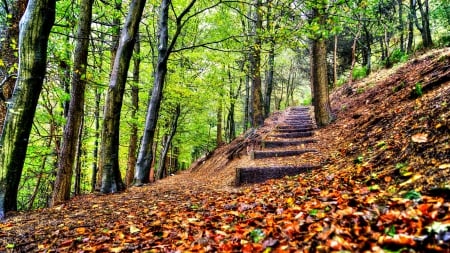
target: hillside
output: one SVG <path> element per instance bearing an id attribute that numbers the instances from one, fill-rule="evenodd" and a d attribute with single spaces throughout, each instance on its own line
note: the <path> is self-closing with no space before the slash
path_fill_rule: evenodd
<path id="1" fill-rule="evenodd" d="M 418 57 L 401 66 L 375 73 L 367 78 L 336 90 L 331 97 L 336 120 L 328 127 L 316 130 L 314 148 L 321 152 L 312 156 L 282 158 L 285 163 L 297 163 L 306 159 L 322 164 L 321 168 L 295 176 L 234 188 L 235 167 L 254 163 L 247 154 L 249 149 L 257 149 L 259 144 L 273 129 L 286 112 L 275 112 L 258 131 L 250 131 L 194 164 L 189 170 L 147 186 L 131 188 L 124 193 L 111 195 L 88 195 L 79 197 L 59 207 L 14 214 L 5 222 L 0 224 L 0 251 L 13 252 L 206 252 L 326 252 L 335 251 L 358 252 L 450 252 L 450 121 L 450 49 L 446 48 Z"/>

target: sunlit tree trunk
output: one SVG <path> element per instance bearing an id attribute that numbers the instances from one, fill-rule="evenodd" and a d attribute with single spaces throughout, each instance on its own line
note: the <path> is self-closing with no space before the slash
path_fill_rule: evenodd
<path id="1" fill-rule="evenodd" d="M 137 158 L 137 154 L 136 154 L 138 142 L 138 128 L 136 120 L 136 115 L 139 109 L 139 87 L 140 65 L 141 60 L 140 51 L 140 47 L 139 36 L 135 46 L 135 55 L 133 71 L 133 83 L 131 89 L 131 96 L 132 104 L 131 117 L 133 120 L 130 126 L 130 135 L 128 151 L 127 170 L 125 180 L 127 186 L 131 186 L 133 182 L 134 174 Z"/>
<path id="2" fill-rule="evenodd" d="M 217 111 L 217 123 L 216 140 L 216 145 L 219 146 L 223 144 L 223 136 L 222 132 L 223 128 L 222 120 L 223 110 L 223 106 L 222 101 L 219 101 L 219 103 Z"/>
<path id="3" fill-rule="evenodd" d="M 162 0 L 160 7 L 159 30 L 159 35 L 158 58 L 156 68 L 154 81 L 150 101 L 148 105 L 144 130 L 135 170 L 134 183 L 138 186 L 149 182 L 151 165 L 153 160 L 153 154 L 152 150 L 153 140 L 155 133 L 162 96 L 165 79 L 167 72 L 167 62 L 184 25 L 183 19 L 193 6 L 197 0 L 192 0 L 182 12 L 176 17 L 176 30 L 172 37 L 171 43 L 169 45 L 169 35 L 168 28 L 170 0 Z"/>
<path id="4" fill-rule="evenodd" d="M 254 15 L 252 29 L 252 33 L 254 37 L 254 42 L 251 49 L 250 60 L 251 68 L 251 78 L 250 107 L 250 122 L 252 127 L 258 127 L 263 125 L 264 121 L 263 107 L 262 92 L 261 69 L 261 48 L 262 42 L 259 33 L 261 32 L 262 26 L 261 10 L 262 2 L 261 0 L 254 0 Z"/>
<path id="5" fill-rule="evenodd" d="M 57 173 L 51 205 L 55 205 L 67 200 L 70 198 L 71 181 L 74 167 L 77 150 L 79 145 L 79 141 L 82 129 L 81 127 L 84 113 L 85 94 L 86 82 L 86 72 L 88 56 L 89 41 L 89 37 L 91 29 L 92 12 L 93 0 L 83 0 L 80 7 L 80 20 L 77 33 L 77 41 L 74 53 L 74 63 L 71 80 L 71 95 L 68 112 L 67 121 L 64 130 L 61 149 L 60 148 L 58 167 Z"/>
<path id="6" fill-rule="evenodd" d="M 48 38 L 55 19 L 55 0 L 31 0 L 28 4 L 20 23 L 19 46 L 19 68 L 18 77 L 8 109 L 6 118 L 0 142 L 1 149 L 0 156 L 0 219 L 4 219 L 5 211 L 17 210 L 17 193 L 27 149 L 29 137 L 37 104 L 45 76 L 46 68 Z"/>
<path id="7" fill-rule="evenodd" d="M 133 0 L 130 4 L 129 12 L 122 30 L 118 48 L 111 74 L 110 81 L 105 104 L 104 117 L 102 132 L 102 139 L 101 144 L 102 148 L 101 155 L 102 176 L 101 185 L 101 192 L 106 193 L 110 193 L 124 190 L 125 186 L 122 180 L 119 165 L 119 158 L 120 118 L 127 75 L 139 25 L 146 0 Z"/>
<path id="8" fill-rule="evenodd" d="M 17 46 L 17 42 L 19 39 L 19 21 L 25 11 L 28 0 L 6 0 L 2 6 L 4 9 L 0 11 L 6 14 L 6 18 L 8 19 L 8 25 L 4 26 L 7 31 L 0 31 L 0 33 L 5 35 L 0 43 L 0 58 L 3 62 L 0 66 L 0 133 L 2 129 L 6 115 L 7 107 L 6 101 L 11 97 L 17 77 L 17 65 L 18 61 Z"/>
<path id="9" fill-rule="evenodd" d="M 323 126 L 327 125 L 331 122 L 332 118 L 331 109 L 329 101 L 328 81 L 327 70 L 327 61 L 326 57 L 327 53 L 326 42 L 325 38 L 318 35 L 312 40 L 311 53 L 311 80 L 313 92 L 313 101 L 316 123 L 319 126 Z M 323 7 L 323 9 L 313 8 L 313 18 L 317 18 L 319 23 L 322 27 L 325 23 L 325 11 Z"/>

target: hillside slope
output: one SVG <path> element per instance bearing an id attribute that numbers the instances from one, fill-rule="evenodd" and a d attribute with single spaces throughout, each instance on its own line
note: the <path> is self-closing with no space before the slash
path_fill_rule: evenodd
<path id="1" fill-rule="evenodd" d="M 275 112 L 258 131 L 250 131 L 229 144 L 219 148 L 203 160 L 199 161 L 189 170 L 147 186 L 129 189 L 124 193 L 109 195 L 88 195 L 78 197 L 64 205 L 11 216 L 6 222 L 0 224 L 0 252 L 15 252 L 252 252 L 325 252 L 336 251 L 359 252 L 450 252 L 449 176 L 450 172 L 450 125 L 449 121 L 450 85 L 450 49 L 443 49 L 415 59 L 400 67 L 377 73 L 349 87 L 343 86 L 332 94 L 332 106 L 337 118 L 330 126 L 316 130 L 317 147 L 322 153 L 314 158 L 323 164 L 322 168 L 300 175 L 237 188 L 233 186 L 235 167 L 250 163 L 246 148 L 257 148 L 259 141 L 272 131 L 275 123 L 284 112 Z"/>

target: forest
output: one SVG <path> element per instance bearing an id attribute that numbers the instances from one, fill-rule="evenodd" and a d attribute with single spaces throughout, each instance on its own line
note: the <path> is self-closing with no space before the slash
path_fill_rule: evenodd
<path id="1" fill-rule="evenodd" d="M 271 114 L 295 106 L 312 106 L 317 127 L 325 127 L 336 119 L 328 98 L 334 90 L 354 83 L 380 70 L 392 68 L 427 50 L 450 46 L 450 2 L 421 0 L 301 0 L 297 1 L 275 0 L 229 0 L 201 1 L 194 0 L 128 1 L 5 0 L 0 3 L 0 125 L 2 129 L 0 144 L 0 220 L 7 218 L 9 212 L 24 211 L 57 206 L 75 197 L 94 192 L 106 194 L 121 192 L 133 186 L 147 185 L 188 169 L 193 162 L 207 158 L 217 149 L 231 142 L 241 135 L 259 129 Z M 416 83 L 415 91 L 421 94 L 422 84 Z M 358 88 L 351 92 L 364 93 Z"/>

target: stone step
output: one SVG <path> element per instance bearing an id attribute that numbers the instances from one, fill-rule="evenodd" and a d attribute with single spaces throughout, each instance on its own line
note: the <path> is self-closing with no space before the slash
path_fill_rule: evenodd
<path id="1" fill-rule="evenodd" d="M 275 148 L 279 147 L 296 146 L 304 144 L 315 143 L 318 141 L 314 139 L 302 139 L 304 140 L 288 141 L 263 141 L 261 145 L 263 149 L 264 148 Z"/>
<path id="2" fill-rule="evenodd" d="M 251 159 L 261 159 L 265 158 L 282 157 L 292 156 L 299 155 L 312 152 L 317 152 L 317 150 L 313 149 L 302 149 L 300 150 L 294 150 L 274 151 L 251 151 L 250 154 Z"/>
<path id="3" fill-rule="evenodd" d="M 235 184 L 238 186 L 242 184 L 253 183 L 260 183 L 265 181 L 269 179 L 273 179 L 282 178 L 286 176 L 292 176 L 297 175 L 301 173 L 309 172 L 314 169 L 320 168 L 320 165 L 302 165 L 300 166 L 288 166 L 266 167 L 250 167 L 236 168 L 236 173 Z"/>
<path id="4" fill-rule="evenodd" d="M 276 129 L 277 132 L 282 133 L 287 133 L 302 132 L 306 132 L 311 131 L 314 129 L 311 127 L 303 127 L 301 128 L 286 128 Z"/>
<path id="5" fill-rule="evenodd" d="M 313 136 L 313 132 L 312 131 L 309 131 L 305 132 L 299 132 L 287 133 L 283 133 L 271 135 L 271 137 L 280 138 L 294 138 L 309 137 Z"/>
<path id="6" fill-rule="evenodd" d="M 277 130 L 282 129 L 312 129 L 310 130 L 314 129 L 314 127 L 310 125 L 306 125 L 300 124 L 291 125 L 283 124 L 284 125 L 279 125 L 275 128 L 279 129 Z"/>

